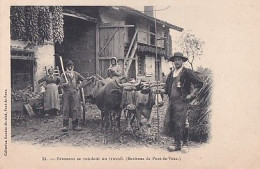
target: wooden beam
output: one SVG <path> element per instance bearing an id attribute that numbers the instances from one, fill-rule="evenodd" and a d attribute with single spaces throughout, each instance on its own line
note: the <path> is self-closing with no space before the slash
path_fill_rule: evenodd
<path id="1" fill-rule="evenodd" d="M 113 26 L 109 25 L 105 26 L 106 25 L 98 27 L 101 28 L 123 28 L 134 27 L 134 25 L 111 25 Z"/>
<path id="2" fill-rule="evenodd" d="M 130 44 L 126 55 L 125 58 L 123 65 L 124 63 L 123 67 L 124 65 L 124 70 L 123 68 L 124 72 L 128 72 L 126 71 L 127 65 L 126 64 L 128 61 L 129 55 L 132 49 L 133 44 L 137 36 L 138 31 L 136 28 L 136 30 Z"/>
<path id="3" fill-rule="evenodd" d="M 138 60 L 139 59 L 135 58 L 135 79 L 137 79 L 138 73 Z"/>
<path id="4" fill-rule="evenodd" d="M 19 52 L 31 54 L 34 54 L 35 51 L 31 49 L 17 48 L 20 46 L 11 46 L 11 53 Z"/>
<path id="5" fill-rule="evenodd" d="M 91 22 L 98 23 L 98 20 L 97 19 L 86 15 L 81 13 L 76 12 L 76 11 L 65 9 L 63 9 L 63 15 L 72 17 L 84 20 Z"/>
<path id="6" fill-rule="evenodd" d="M 126 67 L 125 75 L 127 75 L 130 68 L 132 62 L 132 58 L 134 58 L 137 48 L 137 43 L 136 41 L 132 51 L 130 58 L 127 58 L 125 59 L 129 59 L 128 63 Z"/>
<path id="7" fill-rule="evenodd" d="M 34 58 L 33 57 L 23 56 L 16 56 L 12 55 L 11 58 L 11 59 L 15 59 L 26 60 L 34 60 Z"/>
<path id="8" fill-rule="evenodd" d="M 137 32 L 139 31 L 136 30 L 132 39 L 127 53 L 125 57 L 126 58 L 128 58 L 133 45 L 135 39 L 137 35 Z"/>
<path id="9" fill-rule="evenodd" d="M 99 70 L 99 24 L 97 24 L 96 27 L 96 69 L 95 74 L 99 74 L 100 73 Z"/>
<path id="10" fill-rule="evenodd" d="M 112 58 L 108 57 L 99 57 L 99 60 L 110 60 Z M 121 58 L 117 57 L 117 60 L 124 60 L 126 58 L 119 57 Z"/>
<path id="11" fill-rule="evenodd" d="M 147 19 L 148 19 L 153 22 L 155 21 L 155 18 L 147 15 L 139 11 L 128 7 L 122 6 L 120 6 L 120 9 L 122 9 L 135 14 Z M 159 24 L 164 25 L 175 30 L 182 32 L 183 30 L 184 29 L 175 25 L 173 25 L 164 21 L 157 19 L 156 18 L 156 23 L 161 23 Z"/>
<path id="12" fill-rule="evenodd" d="M 143 32 L 149 34 L 154 35 L 156 34 L 145 30 L 138 29 L 139 32 Z M 157 40 L 162 40 L 166 39 L 166 37 L 160 36 L 157 35 L 158 39 L 157 37 Z"/>
<path id="13" fill-rule="evenodd" d="M 128 58 L 125 60 L 137 60 L 137 58 Z"/>
<path id="14" fill-rule="evenodd" d="M 149 45 L 142 43 L 138 43 L 138 49 L 136 49 L 140 52 L 149 52 L 155 54 L 156 52 L 155 46 L 153 45 Z M 160 55 L 164 55 L 166 54 L 166 50 L 164 48 L 158 47 L 157 48 L 157 53 Z"/>

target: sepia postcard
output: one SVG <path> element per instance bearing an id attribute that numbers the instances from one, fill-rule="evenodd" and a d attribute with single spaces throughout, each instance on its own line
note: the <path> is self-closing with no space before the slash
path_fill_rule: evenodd
<path id="1" fill-rule="evenodd" d="M 232 168 L 236 169 L 251 168 L 259 168 L 260 150 L 260 112 L 260 93 L 259 89 L 260 77 L 259 55 L 260 1 L 252 0 L 208 1 L 204 0 L 126 1 L 64 1 L 23 1 L 10 0 L 1 3 L 0 18 L 1 75 L 0 100 L 1 113 L 0 118 L 0 169 L 82 168 L 150 168 L 176 168 L 213 169 Z"/>

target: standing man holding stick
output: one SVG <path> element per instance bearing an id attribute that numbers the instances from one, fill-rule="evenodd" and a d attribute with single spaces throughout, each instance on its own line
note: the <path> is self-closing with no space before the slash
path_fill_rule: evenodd
<path id="1" fill-rule="evenodd" d="M 81 131 L 82 129 L 79 125 L 79 119 L 81 118 L 80 99 L 78 92 L 79 86 L 78 88 L 79 81 L 83 81 L 85 78 L 78 73 L 79 72 L 74 71 L 74 64 L 72 61 L 68 61 L 66 65 L 66 70 L 61 76 L 62 81 L 62 85 L 64 92 L 62 99 L 63 122 L 63 128 L 60 130 L 63 132 L 67 132 L 68 130 L 69 122 L 69 118 L 72 118 L 72 122 L 73 130 L 77 131 Z"/>
<path id="2" fill-rule="evenodd" d="M 177 52 L 168 60 L 174 63 L 175 68 L 168 76 L 166 82 L 165 92 L 169 97 L 169 101 L 167 111 L 170 123 L 173 125 L 174 145 L 168 147 L 168 151 L 176 151 L 181 150 L 184 152 L 188 151 L 188 129 L 189 125 L 187 117 L 187 113 L 191 99 L 194 98 L 196 92 L 202 87 L 203 83 L 200 78 L 196 75 L 194 71 L 183 66 L 183 62 L 185 62 L 189 59 L 185 58 L 182 53 Z M 191 84 L 194 84 L 194 88 L 191 92 Z M 183 138 L 183 144 L 181 144 L 181 138 Z"/>

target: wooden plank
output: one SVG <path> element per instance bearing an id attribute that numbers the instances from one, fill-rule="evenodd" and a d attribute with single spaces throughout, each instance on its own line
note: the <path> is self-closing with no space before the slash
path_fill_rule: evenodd
<path id="1" fill-rule="evenodd" d="M 104 47 L 105 44 L 108 40 L 111 35 L 109 30 L 107 28 L 104 32 L 103 37 L 104 35 L 105 39 L 103 45 L 102 47 L 101 45 L 101 48 Z M 103 56 L 105 57 L 109 56 L 109 49 L 107 48 L 105 48 L 103 52 Z"/>
<path id="2" fill-rule="evenodd" d="M 113 35 L 113 32 L 109 31 L 111 30 L 109 29 L 106 30 L 109 32 L 109 37 L 110 37 L 113 36 L 113 37 L 112 37 L 110 43 L 109 41 L 108 47 L 104 50 L 107 50 L 107 54 L 105 56 L 109 57 L 109 58 L 113 57 L 112 49 L 113 45 L 113 43 L 112 45 L 114 37 L 116 34 L 116 33 Z"/>
<path id="3" fill-rule="evenodd" d="M 108 30 L 106 29 L 104 30 L 100 30 L 102 33 L 102 35 L 100 35 L 100 40 L 101 42 L 99 47 L 100 47 L 101 50 L 104 46 L 110 35 L 108 34 Z M 104 57 L 108 54 L 106 54 L 107 52 L 107 50 L 104 50 L 100 55 L 101 58 L 101 56 Z"/>
<path id="4" fill-rule="evenodd" d="M 104 77 L 102 73 L 102 68 L 101 70 L 103 62 L 101 60 L 99 63 L 99 75 L 103 77 Z"/>
<path id="5" fill-rule="evenodd" d="M 98 53 L 99 57 L 102 57 L 102 55 L 99 55 L 100 49 L 104 46 L 105 42 L 106 35 L 105 32 L 107 30 L 103 30 L 99 29 L 99 49 Z"/>
<path id="6" fill-rule="evenodd" d="M 142 32 L 146 33 L 150 35 L 151 33 L 151 35 L 155 35 L 156 34 L 145 30 L 139 29 L 140 32 Z"/>
<path id="7" fill-rule="evenodd" d="M 116 56 L 120 56 L 120 46 L 119 48 L 120 43 L 120 39 L 121 27 L 117 32 L 113 38 L 111 49 L 112 50 L 111 53 L 112 51 L 112 56 L 115 57 Z"/>
<path id="8" fill-rule="evenodd" d="M 108 75 L 106 73 L 108 68 L 110 64 L 109 60 L 100 60 L 100 65 L 99 69 L 100 71 L 100 75 L 104 78 Z"/>
<path id="9" fill-rule="evenodd" d="M 105 44 L 104 43 L 104 30 L 100 30 L 98 27 L 99 31 L 99 49 Z M 97 56 L 98 54 L 99 58 L 103 56 L 101 55 L 99 55 L 99 51 L 101 50 L 99 50 L 97 52 Z"/>
<path id="10" fill-rule="evenodd" d="M 118 55 L 117 51 L 118 52 L 119 51 L 115 50 L 115 46 L 117 42 L 118 44 L 118 35 L 120 30 L 118 27 L 118 30 L 113 37 L 111 42 L 110 45 L 110 49 L 109 47 L 110 51 L 110 56 L 113 57 L 116 55 Z"/>
<path id="11" fill-rule="evenodd" d="M 116 28 L 113 32 L 112 34 L 103 47 L 100 51 L 99 54 L 100 55 L 107 46 L 112 39 L 116 32 L 117 32 L 118 28 Z"/>
<path id="12" fill-rule="evenodd" d="M 103 72 L 104 66 L 104 62 L 102 61 L 100 61 L 100 63 L 99 67 L 100 65 L 99 69 L 100 75 L 103 77 L 105 77 Z"/>
<path id="13" fill-rule="evenodd" d="M 25 112 L 26 110 L 26 114 L 27 112 L 29 116 L 35 116 L 35 114 L 31 106 L 29 105 L 31 104 L 25 104 L 24 107 Z"/>
<path id="14" fill-rule="evenodd" d="M 119 46 L 118 44 L 119 48 L 119 56 L 123 56 L 122 57 L 124 56 L 125 45 L 124 47 L 125 42 L 124 41 L 125 37 L 125 33 L 126 35 L 127 33 L 125 28 L 121 28 L 121 30 L 119 36 Z"/>

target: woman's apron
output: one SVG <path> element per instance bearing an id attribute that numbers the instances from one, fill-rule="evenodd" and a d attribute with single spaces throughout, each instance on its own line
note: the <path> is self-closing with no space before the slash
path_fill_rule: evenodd
<path id="1" fill-rule="evenodd" d="M 57 85 L 54 83 L 51 83 L 47 84 L 45 91 L 44 100 L 44 110 L 56 109 L 60 110 L 60 105 L 58 89 L 58 85 Z"/>

